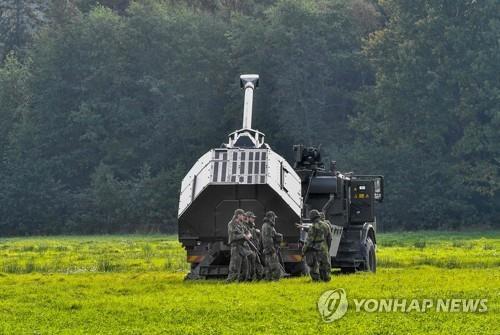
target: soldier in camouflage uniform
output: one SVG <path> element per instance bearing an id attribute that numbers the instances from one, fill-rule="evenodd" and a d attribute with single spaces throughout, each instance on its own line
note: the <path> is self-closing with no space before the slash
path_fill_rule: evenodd
<path id="1" fill-rule="evenodd" d="M 256 217 L 254 213 L 250 211 L 246 212 L 247 222 L 247 226 L 252 236 L 250 240 L 253 244 L 257 250 L 253 250 L 253 255 L 249 257 L 249 268 L 250 270 L 251 267 L 252 271 L 249 270 L 249 274 L 251 276 L 251 280 L 258 280 L 262 279 L 264 275 L 264 270 L 260 258 L 262 251 L 260 237 L 260 230 L 257 229 L 255 225 L 255 219 Z"/>
<path id="2" fill-rule="evenodd" d="M 310 214 L 310 218 L 312 222 L 312 226 L 309 230 L 303 249 L 303 253 L 306 258 L 306 262 L 310 269 L 310 274 L 313 281 L 317 281 L 321 280 L 326 282 L 330 281 L 331 263 L 328 246 L 331 244 L 331 230 L 327 223 L 321 220 L 320 213 L 316 210 L 311 210 Z"/>
<path id="3" fill-rule="evenodd" d="M 265 277 L 266 280 L 278 280 L 281 276 L 281 269 L 277 253 L 276 245 L 279 245 L 283 238 L 282 234 L 276 232 L 275 228 L 275 224 L 276 216 L 274 212 L 271 211 L 267 212 L 263 221 L 262 230 L 262 237 L 263 253 L 265 261 L 264 267 Z"/>
<path id="4" fill-rule="evenodd" d="M 250 244 L 253 240 L 253 235 L 251 227 L 249 221 L 248 212 L 244 214 L 242 222 L 243 227 L 246 238 L 246 244 L 250 250 L 250 254 L 246 258 L 246 262 L 247 266 L 245 270 L 242 267 L 241 276 L 245 281 L 252 281 L 256 279 L 255 274 L 255 262 L 256 252 Z"/>
<path id="5" fill-rule="evenodd" d="M 232 219 L 228 224 L 228 242 L 231 248 L 231 255 L 227 280 L 227 282 L 242 281 L 246 279 L 248 270 L 247 257 L 252 253 L 246 241 L 246 240 L 250 238 L 250 234 L 246 232 L 243 223 L 245 212 L 241 209 L 236 209 Z"/>

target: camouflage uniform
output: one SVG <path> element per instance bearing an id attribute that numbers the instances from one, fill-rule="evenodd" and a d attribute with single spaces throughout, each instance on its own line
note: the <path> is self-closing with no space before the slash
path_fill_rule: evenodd
<path id="1" fill-rule="evenodd" d="M 332 223 L 328 220 L 326 218 L 324 212 L 320 212 L 320 216 L 322 221 L 323 221 L 330 227 L 330 231 L 333 231 L 333 227 Z"/>
<path id="2" fill-rule="evenodd" d="M 242 269 L 241 273 L 241 277 L 245 280 L 247 281 L 251 281 L 256 279 L 255 273 L 256 253 L 250 246 L 247 240 L 245 240 L 244 244 L 249 247 L 250 252 L 246 258 L 247 269 Z M 253 235 L 252 232 L 248 219 L 242 222 L 243 230 L 244 228 L 244 235 L 251 234 Z M 249 242 L 252 242 L 251 238 Z M 247 215 L 246 212 L 245 215 Z"/>
<path id="3" fill-rule="evenodd" d="M 258 280 L 263 279 L 265 274 L 264 269 L 263 263 L 264 263 L 263 255 L 263 251 L 261 239 L 261 234 L 260 230 L 259 230 L 254 227 L 255 237 L 254 242 L 255 240 L 256 244 L 254 243 L 257 247 L 259 251 L 260 254 L 257 255 L 256 262 L 256 276 Z"/>
<path id="4" fill-rule="evenodd" d="M 260 231 L 255 227 L 255 223 L 250 221 L 250 218 L 255 218 L 254 213 L 250 211 L 246 213 L 248 220 L 246 223 L 246 227 L 249 232 L 252 236 L 250 242 L 256 247 L 257 251 L 252 248 L 252 254 L 248 258 L 249 267 L 248 276 L 249 276 L 248 280 L 257 280 L 262 279 L 264 274 L 264 270 L 260 259 L 260 255 L 262 251 L 260 245 Z"/>
<path id="5" fill-rule="evenodd" d="M 311 210 L 310 217 L 313 222 L 312 227 L 309 229 L 303 250 L 306 258 L 306 262 L 310 269 L 310 274 L 313 281 L 317 281 L 321 279 L 323 281 L 330 281 L 331 266 L 331 262 L 328 248 L 328 244 L 331 243 L 331 230 L 327 223 L 321 220 L 320 213 L 316 210 Z"/>
<path id="6" fill-rule="evenodd" d="M 271 211 L 265 214 L 266 215 L 263 221 L 262 231 L 262 235 L 263 253 L 265 262 L 264 266 L 265 278 L 267 280 L 278 280 L 281 276 L 281 269 L 275 245 L 282 241 L 282 235 L 276 232 L 275 228 L 275 221 L 276 215 Z"/>
<path id="7" fill-rule="evenodd" d="M 332 238 L 333 238 L 333 225 L 330 221 L 325 218 L 325 216 L 324 212 L 320 212 L 320 216 L 322 221 L 327 224 L 328 227 L 330 231 L 330 238 L 331 239 L 327 240 L 328 247 L 328 250 L 330 250 Z"/>
<path id="8" fill-rule="evenodd" d="M 231 255 L 227 280 L 228 283 L 236 280 L 241 281 L 246 280 L 248 269 L 247 258 L 251 253 L 245 238 L 245 230 L 243 224 L 236 219 L 239 214 L 244 215 L 244 210 L 238 209 L 232 219 L 228 224 L 228 242 L 231 248 Z"/>

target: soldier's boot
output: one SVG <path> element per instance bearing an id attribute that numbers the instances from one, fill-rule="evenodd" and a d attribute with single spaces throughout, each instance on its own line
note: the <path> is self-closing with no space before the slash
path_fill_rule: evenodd
<path id="1" fill-rule="evenodd" d="M 281 271 L 279 270 L 277 271 L 275 271 L 275 273 L 273 277 L 273 281 L 279 281 L 281 277 Z"/>
<path id="2" fill-rule="evenodd" d="M 264 272 L 263 267 L 258 265 L 256 268 L 256 279 L 258 280 L 262 280 L 264 277 Z"/>
<path id="3" fill-rule="evenodd" d="M 269 281 L 277 281 L 280 279 L 281 271 L 277 268 L 271 264 L 268 266 L 266 266 L 264 278 L 264 280 Z"/>
<path id="4" fill-rule="evenodd" d="M 317 263 L 314 264 L 314 265 L 310 267 L 310 275 L 312 280 L 315 281 L 319 281 L 321 278 L 321 273 L 319 269 L 319 267 Z"/>
<path id="5" fill-rule="evenodd" d="M 331 267 L 329 259 L 328 260 L 329 256 L 326 252 L 320 256 L 319 263 L 319 267 L 321 281 L 328 282 L 331 280 Z"/>
<path id="6" fill-rule="evenodd" d="M 272 268 L 271 266 L 272 272 L 272 280 L 277 281 L 282 277 L 281 265 L 277 256 L 277 254 L 274 254 L 272 258 Z"/>
<path id="7" fill-rule="evenodd" d="M 263 279 L 267 281 L 270 281 L 272 279 L 271 272 L 268 266 L 266 266 L 266 268 L 264 270 L 264 277 Z"/>
<path id="8" fill-rule="evenodd" d="M 320 279 L 320 275 L 319 273 L 314 271 L 311 268 L 310 274 L 312 281 L 319 281 Z"/>
<path id="9" fill-rule="evenodd" d="M 260 259 L 258 256 L 256 259 L 256 268 L 255 266 L 256 278 L 258 280 L 260 280 L 264 278 L 264 269 L 260 261 Z"/>
<path id="10" fill-rule="evenodd" d="M 329 282 L 331 279 L 330 273 L 329 271 L 325 269 L 326 270 L 320 270 L 320 276 L 321 280 L 325 282 Z"/>

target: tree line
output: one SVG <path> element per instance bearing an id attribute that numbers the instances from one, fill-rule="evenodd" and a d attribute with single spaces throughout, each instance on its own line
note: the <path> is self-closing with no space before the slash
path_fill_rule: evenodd
<path id="1" fill-rule="evenodd" d="M 238 80 L 239 73 L 260 73 L 262 84 L 255 97 L 253 126 L 266 134 L 267 142 L 278 152 L 291 159 L 293 144 L 322 145 L 323 156 L 336 161 L 339 170 L 386 176 L 386 197 L 378 218 L 383 229 L 457 229 L 482 226 L 498 228 L 500 203 L 500 86 L 498 78 L 500 67 L 500 4 L 494 0 L 475 1 L 331 0 L 213 0 L 209 1 L 127 0 L 4 0 L 0 7 L 0 235 L 138 232 L 175 232 L 180 181 L 200 155 L 225 141 L 227 134 L 241 126 L 243 99 Z"/>

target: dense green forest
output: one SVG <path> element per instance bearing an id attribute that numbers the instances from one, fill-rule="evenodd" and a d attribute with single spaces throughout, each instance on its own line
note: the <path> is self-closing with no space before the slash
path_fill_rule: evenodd
<path id="1" fill-rule="evenodd" d="M 274 0 L 137 0 L 3 0 L 0 4 L 0 235 L 136 232 L 175 232 L 178 195 L 182 177 L 201 154 L 225 141 L 227 134 L 241 126 L 243 96 L 237 79 L 240 73 L 260 73 L 261 87 L 256 94 L 253 126 L 267 134 L 267 142 L 278 152 L 291 159 L 293 144 L 320 145 L 327 159 L 336 160 L 339 170 L 384 175 L 386 179 L 386 199 L 380 208 L 379 221 L 384 230 L 413 229 L 459 229 L 482 226 L 498 228 L 500 219 L 500 2 L 496 0 Z"/>

